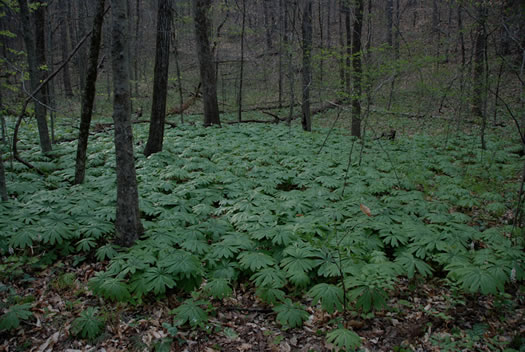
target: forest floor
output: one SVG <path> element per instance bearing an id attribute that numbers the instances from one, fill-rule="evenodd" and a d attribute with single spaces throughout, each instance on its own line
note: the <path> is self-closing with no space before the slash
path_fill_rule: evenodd
<path id="1" fill-rule="evenodd" d="M 14 333 L 1 335 L 0 351 L 193 351 L 197 352 L 230 351 L 330 351 L 334 347 L 325 342 L 326 325 L 332 319 L 330 315 L 315 307 L 308 307 L 309 318 L 302 327 L 284 330 L 275 320 L 275 314 L 272 309 L 257 300 L 252 289 L 241 286 L 229 299 L 213 302 L 216 314 L 205 329 L 179 331 L 172 337 L 162 323 L 172 324 L 173 319 L 170 311 L 178 305 L 175 295 L 158 300 L 146 300 L 142 305 L 111 304 L 92 295 L 87 287 L 87 282 L 95 272 L 103 269 L 106 263 L 84 264 L 75 268 L 70 258 L 37 273 L 32 273 L 29 267 L 24 268 L 26 274 L 33 275 L 33 279 L 14 286 L 19 295 L 37 297 L 33 307 L 35 320 L 23 325 Z M 423 283 L 402 280 L 396 284 L 395 293 L 391 296 L 386 310 L 349 318 L 349 324 L 362 338 L 362 351 L 492 351 L 503 350 L 501 346 L 522 350 L 525 345 L 525 307 L 522 294 L 511 294 L 497 298 L 478 295 L 464 296 L 456 294 L 437 280 Z M 87 306 L 98 302 L 105 309 L 106 331 L 93 342 L 76 339 L 71 330 L 73 320 Z M 0 299 L 4 299 L 5 292 L 0 294 Z"/>
<path id="2" fill-rule="evenodd" d="M 336 314 L 340 319 L 342 313 L 328 314 L 305 295 L 292 294 L 296 300 L 304 305 L 309 316 L 301 327 L 285 328 L 276 321 L 276 312 L 256 296 L 254 286 L 247 280 L 234 287 L 232 295 L 222 300 L 212 299 L 208 323 L 195 329 L 184 327 L 174 328 L 173 310 L 181 304 L 180 291 L 170 290 L 159 296 L 147 295 L 137 304 L 110 301 L 93 294 L 87 283 L 97 273 L 107 269 L 110 260 L 97 261 L 92 251 L 79 264 L 77 255 L 68 255 L 45 267 L 34 265 L 36 261 L 26 256 L 4 258 L 7 270 L 0 274 L 0 302 L 7 302 L 10 296 L 29 297 L 33 317 L 21 323 L 18 328 L 0 333 L 0 351 L 207 351 L 332 351 L 334 346 L 326 342 L 326 333 L 333 327 Z M 453 288 L 445 282 L 446 272 L 435 272 L 432 279 L 425 279 L 416 275 L 413 279 L 399 278 L 389 294 L 385 309 L 366 313 L 348 308 L 345 319 L 346 324 L 361 337 L 363 351 L 525 351 L 525 292 L 519 282 L 507 284 L 505 293 L 494 295 L 468 294 Z M 105 324 L 103 333 L 93 340 L 80 339 L 73 331 L 74 320 L 88 307 L 101 306 L 101 315 Z M 423 119 L 396 121 L 397 138 L 405 138 L 422 130 L 429 121 Z M 474 205 L 469 213 L 471 224 L 487 223 L 491 226 L 507 226 L 513 214 L 506 213 L 489 221 L 477 219 L 484 212 Z M 442 135 L 454 130 L 454 125 L 439 123 L 434 132 Z M 393 126 L 383 122 L 375 125 L 372 134 L 379 137 L 381 131 L 387 131 Z M 110 134 L 105 145 L 99 145 L 105 156 L 112 139 Z M 514 186 L 518 183 L 518 173 L 512 181 Z M 326 120 L 324 126 L 331 126 L 331 120 Z M 16 189 L 22 194 L 24 185 Z M 57 187 L 50 180 L 51 190 Z M 107 159 L 101 159 L 102 168 Z M 376 147 L 382 154 L 384 149 Z"/>

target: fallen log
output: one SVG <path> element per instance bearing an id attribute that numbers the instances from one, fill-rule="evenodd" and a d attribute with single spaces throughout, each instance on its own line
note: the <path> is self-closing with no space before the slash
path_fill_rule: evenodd
<path id="1" fill-rule="evenodd" d="M 94 132 L 102 132 L 109 128 L 112 128 L 114 124 L 113 122 L 109 123 L 98 123 L 94 124 L 93 129 Z M 134 120 L 130 122 L 133 124 L 146 123 L 150 123 L 150 121 L 148 120 Z M 176 123 L 165 121 L 165 124 L 169 125 L 170 127 L 175 128 L 177 127 Z"/>

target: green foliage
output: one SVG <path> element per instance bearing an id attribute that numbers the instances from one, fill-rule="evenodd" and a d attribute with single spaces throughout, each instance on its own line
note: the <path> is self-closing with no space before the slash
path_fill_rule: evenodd
<path id="1" fill-rule="evenodd" d="M 205 292 L 209 295 L 215 298 L 220 299 L 231 296 L 232 292 L 232 288 L 230 286 L 229 280 L 222 278 L 218 278 L 209 281 L 204 288 Z"/>
<path id="2" fill-rule="evenodd" d="M 90 280 L 88 284 L 90 289 L 95 293 L 103 296 L 106 298 L 118 301 L 127 301 L 130 297 L 130 293 L 127 285 L 116 277 L 110 277 L 107 273 L 101 272 L 103 273 L 98 272 L 95 277 Z"/>
<path id="3" fill-rule="evenodd" d="M 384 307 L 398 277 L 431 278 L 434 272 L 445 273 L 449 282 L 467 292 L 490 294 L 502 292 L 511 280 L 521 281 L 525 278 L 523 240 L 516 237 L 509 238 L 510 228 L 494 226 L 494 221 L 513 206 L 522 161 L 510 148 L 505 138 L 488 137 L 489 149 L 497 152 L 481 155 L 470 136 L 451 136 L 446 145 L 432 136 L 417 135 L 390 143 L 368 140 L 361 163 L 354 159 L 348 168 L 348 153 L 353 141 L 342 131 L 334 131 L 325 147 L 319 152 L 327 131 L 323 129 L 307 134 L 280 126 L 238 125 L 211 130 L 183 124 L 179 128 L 166 130 L 166 149 L 147 158 L 137 153 L 136 162 L 145 234 L 129 249 L 114 247 L 115 189 L 115 160 L 112 134 L 99 133 L 91 144 L 86 184 L 70 186 L 75 143 L 58 144 L 52 160 L 41 157 L 36 143 L 25 145 L 21 152 L 32 162 L 46 170 L 47 176 L 42 177 L 18 164 L 6 165 L 11 201 L 0 204 L 0 255 L 13 251 L 22 256 L 32 254 L 41 261 L 52 262 L 61 256 L 72 254 L 83 260 L 108 261 L 107 269 L 90 279 L 89 286 L 93 292 L 107 299 L 140 303 L 146 294 L 149 299 L 162 297 L 171 291 L 182 296 L 185 291 L 220 299 L 230 296 L 237 285 L 249 281 L 255 288 L 257 297 L 276 309 L 278 319 L 284 326 L 298 326 L 308 317 L 303 308 L 289 299 L 307 292 L 326 312 L 342 311 L 344 306 L 365 312 Z M 177 308 L 176 320 L 194 327 L 206 320 L 207 302 L 189 300 Z M 134 134 L 139 141 L 147 136 L 147 128 L 136 124 Z M 25 141 L 38 140 L 35 128 L 25 128 Z M 360 211 L 360 203 L 370 208 L 372 217 Z M 3 265 L 13 267 L 18 275 L 23 275 L 20 265 Z M 346 290 L 347 302 L 343 302 L 343 286 Z M 65 137 L 74 131 L 59 131 Z"/>
<path id="4" fill-rule="evenodd" d="M 307 320 L 309 316 L 308 314 L 300 304 L 292 302 L 290 299 L 285 299 L 283 303 L 275 307 L 274 310 L 277 314 L 276 320 L 284 326 L 292 328 L 297 327 L 302 325 L 303 321 Z"/>
<path id="5" fill-rule="evenodd" d="M 327 333 L 327 342 L 334 344 L 337 348 L 337 350 L 343 351 L 356 350 L 361 344 L 361 338 L 354 332 L 350 330 L 344 328 L 340 328 L 334 330 Z"/>
<path id="6" fill-rule="evenodd" d="M 175 314 L 174 321 L 174 326 L 181 326 L 187 323 L 192 327 L 202 326 L 208 319 L 208 315 L 207 311 L 200 306 L 208 306 L 209 302 L 201 300 L 188 299 L 182 304 L 170 313 Z"/>
<path id="7" fill-rule="evenodd" d="M 334 285 L 323 283 L 316 285 L 310 289 L 308 293 L 313 299 L 313 305 L 320 301 L 323 309 L 329 313 L 332 313 L 336 310 L 342 311 L 343 305 L 343 289 Z"/>
<path id="8" fill-rule="evenodd" d="M 17 304 L 10 306 L 6 312 L 0 317 L 0 331 L 4 331 L 19 328 L 21 321 L 26 320 L 33 316 L 32 312 L 30 311 L 31 307 L 31 303 L 26 303 L 22 304 Z"/>
<path id="9" fill-rule="evenodd" d="M 98 311 L 97 308 L 89 307 L 81 313 L 79 317 L 74 320 L 72 326 L 72 330 L 73 334 L 89 340 L 93 340 L 94 339 L 101 334 L 104 328 L 104 321 L 97 315 Z"/>

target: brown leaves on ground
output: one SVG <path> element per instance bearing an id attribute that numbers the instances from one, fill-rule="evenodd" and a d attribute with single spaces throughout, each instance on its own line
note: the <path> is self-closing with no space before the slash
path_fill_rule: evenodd
<path id="1" fill-rule="evenodd" d="M 171 337 L 170 351 L 196 351 L 200 352 L 229 351 L 305 351 L 329 351 L 332 346 L 326 345 L 324 337 L 329 330 L 335 328 L 333 319 L 341 314 L 330 315 L 316 307 L 311 307 L 311 301 L 303 300 L 310 317 L 301 328 L 283 329 L 275 320 L 275 315 L 271 309 L 257 300 L 251 288 L 238 287 L 233 296 L 221 301 L 213 301 L 214 311 L 204 329 L 192 330 L 187 327 L 181 327 L 175 337 L 170 335 L 163 323 L 173 324 L 173 316 L 169 313 L 184 299 L 184 294 L 177 292 L 162 300 L 147 299 L 140 305 L 110 303 L 92 295 L 87 286 L 87 281 L 95 272 L 104 269 L 102 264 L 85 264 L 74 269 L 69 261 L 63 265 L 57 264 L 39 273 L 29 273 L 34 277 L 34 281 L 8 281 L 3 283 L 13 288 L 21 298 L 31 295 L 35 298 L 33 306 L 34 319 L 23 323 L 17 330 L 0 334 L 0 351 L 28 350 L 33 351 L 151 351 L 156 343 Z M 355 313 L 348 313 L 346 324 L 362 337 L 362 346 L 365 351 L 390 351 L 401 347 L 418 351 L 440 351 L 435 340 L 451 338 L 456 341 L 477 325 L 482 324 L 487 327 L 482 336 L 473 346 L 478 351 L 491 351 L 490 339 L 509 342 L 516 336 L 525 334 L 525 307 L 517 298 L 506 303 L 517 308 L 505 308 L 494 297 L 473 295 L 459 298 L 438 281 L 423 284 L 401 280 L 391 294 L 387 309 L 365 316 Z M 97 340 L 90 342 L 73 337 L 71 330 L 72 321 L 89 306 L 98 306 L 105 319 L 105 331 Z M 74 274 L 75 280 L 66 285 L 60 283 L 60 277 L 65 273 Z M 0 294 L 0 298 L 5 302 L 7 298 L 5 291 Z"/>

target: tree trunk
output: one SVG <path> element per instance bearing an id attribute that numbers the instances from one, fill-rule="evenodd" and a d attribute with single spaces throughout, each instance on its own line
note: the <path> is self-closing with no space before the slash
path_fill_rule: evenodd
<path id="1" fill-rule="evenodd" d="M 37 55 L 35 41 L 35 33 L 32 28 L 31 21 L 27 0 L 19 0 L 20 14 L 22 18 L 23 34 L 25 44 L 27 52 L 27 59 L 29 68 L 31 87 L 32 92 L 38 87 L 41 77 L 39 73 L 39 67 L 46 64 L 44 52 Z M 41 149 L 43 153 L 47 153 L 52 150 L 51 141 L 50 142 L 46 118 L 46 111 L 44 99 L 44 96 L 40 90 L 33 98 L 35 105 L 35 113 L 37 121 Z M 43 36 L 45 21 L 41 22 L 43 14 L 44 8 L 39 8 L 37 16 L 39 20 L 34 21 L 39 25 L 36 29 L 37 37 L 45 43 Z M 38 63 L 44 56 L 44 63 Z"/>
<path id="2" fill-rule="evenodd" d="M 139 67 L 140 47 L 141 39 L 140 35 L 143 31 L 140 31 L 141 20 L 140 7 L 140 0 L 136 0 L 136 15 L 135 38 L 134 68 L 135 86 L 135 96 L 138 97 L 139 95 Z"/>
<path id="3" fill-rule="evenodd" d="M 343 10 L 345 23 L 346 40 L 346 44 L 345 46 L 346 50 L 345 61 L 345 78 L 346 76 L 345 85 L 345 93 L 348 98 L 352 95 L 351 88 L 351 68 L 350 68 L 352 61 L 352 54 L 356 52 L 352 52 L 352 43 L 351 20 L 351 10 L 349 1 L 343 0 L 344 4 Z"/>
<path id="4" fill-rule="evenodd" d="M 362 73 L 361 60 L 361 38 L 363 14 L 363 0 L 356 0 L 355 5 L 355 16 L 353 30 L 353 45 L 352 49 L 353 57 L 353 84 L 352 107 L 352 125 L 351 129 L 352 136 L 360 138 L 361 136 L 361 77 Z"/>
<path id="5" fill-rule="evenodd" d="M 393 0 L 387 0 L 386 3 L 386 8 L 387 28 L 387 40 L 386 40 L 389 47 L 392 47 L 393 43 Z"/>
<path id="6" fill-rule="evenodd" d="M 322 0 L 318 0 L 318 12 L 319 34 L 319 49 L 321 53 L 319 60 L 319 81 L 321 87 L 322 85 L 324 73 L 324 60 L 323 56 L 324 48 L 324 29 L 322 11 Z M 321 100 L 321 91 L 319 88 L 319 100 Z"/>
<path id="7" fill-rule="evenodd" d="M 487 38 L 485 25 L 487 17 L 487 8 L 482 4 L 478 4 L 478 11 L 476 35 L 476 41 L 474 57 L 474 65 L 473 80 L 474 84 L 473 91 L 473 104 L 472 113 L 481 119 L 482 123 L 481 134 L 481 145 L 482 149 L 486 149 L 484 134 L 485 126 L 484 101 L 485 97 L 484 70 L 485 66 L 484 64 Z"/>
<path id="8" fill-rule="evenodd" d="M 270 0 L 263 0 L 264 23 L 265 27 L 266 42 L 267 52 L 271 51 L 273 47 L 272 38 L 272 27 L 273 25 L 269 11 L 271 4 L 268 4 L 272 1 Z M 245 5 L 243 1 L 243 22 L 244 24 L 245 10 Z"/>
<path id="9" fill-rule="evenodd" d="M 3 162 L 3 156 L 0 148 L 0 200 L 4 201 L 5 203 L 8 199 L 7 188 L 6 183 L 5 174 Z"/>
<path id="10" fill-rule="evenodd" d="M 0 137 L 3 144 L 7 144 L 8 143 L 7 138 L 7 128 L 5 120 L 4 113 L 0 114 L 0 121 L 1 137 Z M 3 105 L 2 94 L 2 90 L 0 90 L 0 111 L 2 111 L 4 109 Z"/>
<path id="11" fill-rule="evenodd" d="M 440 53 L 441 40 L 440 19 L 440 13 L 438 4 L 438 0 L 433 0 L 432 23 L 432 30 L 433 38 L 435 42 L 436 46 L 436 50 L 435 57 L 439 59 Z M 436 67 L 440 66 L 439 65 L 439 61 L 438 59 Z"/>
<path id="12" fill-rule="evenodd" d="M 77 42 L 84 36 L 86 32 L 85 25 L 85 21 L 88 16 L 86 9 L 86 2 L 83 0 L 78 0 L 77 3 L 78 12 L 77 39 L 76 37 Z M 88 54 L 86 49 L 83 46 L 79 51 L 78 56 L 79 70 L 80 88 L 84 89 L 86 82 L 86 69 L 88 65 Z"/>
<path id="13" fill-rule="evenodd" d="M 241 44 L 241 50 L 240 73 L 239 81 L 238 102 L 238 121 L 241 122 L 242 120 L 242 104 L 243 92 L 244 58 L 245 25 L 246 15 L 246 0 L 242 0 L 242 9 Z"/>
<path id="14" fill-rule="evenodd" d="M 213 57 L 208 36 L 210 26 L 208 17 L 208 13 L 211 6 L 211 0 L 193 0 L 195 27 L 195 31 L 197 46 L 197 50 L 201 80 L 203 88 L 204 118 L 204 126 L 210 126 L 215 124 L 220 125 L 220 120 L 218 106 L 215 69 L 213 63 Z"/>
<path id="15" fill-rule="evenodd" d="M 127 35 L 126 0 L 111 0 L 112 12 L 112 61 L 114 94 L 113 111 L 113 118 L 115 125 L 115 138 L 117 185 L 117 204 L 115 226 L 117 240 L 120 245 L 131 246 L 144 231 L 140 219 L 136 173 L 134 161 L 133 140 L 130 111 L 130 94 L 128 46 Z"/>
<path id="16" fill-rule="evenodd" d="M 283 93 L 283 55 L 285 36 L 285 26 L 284 24 L 286 20 L 284 16 L 284 6 L 286 6 L 284 3 L 285 0 L 279 0 L 279 49 L 278 76 L 279 74 L 278 81 L 278 105 L 280 109 L 282 107 Z"/>
<path id="17" fill-rule="evenodd" d="M 292 48 L 294 28 L 295 28 L 295 9 L 293 9 L 290 22 L 290 8 L 289 4 L 285 1 L 285 42 L 285 47 L 287 55 L 288 77 L 289 84 L 290 96 L 289 112 L 287 122 L 290 127 L 294 114 L 295 94 L 294 86 L 295 84 L 294 79 L 293 56 Z"/>
<path id="18" fill-rule="evenodd" d="M 302 104 L 302 126 L 304 131 L 311 131 L 312 126 L 311 122 L 310 101 L 310 87 L 312 82 L 311 65 L 312 37 L 312 0 L 305 0 L 303 12 L 303 24 L 302 28 L 303 42 L 303 81 Z"/>
<path id="19" fill-rule="evenodd" d="M 183 90 L 181 75 L 181 72 L 179 60 L 179 55 L 178 48 L 179 46 L 177 41 L 175 41 L 174 44 L 175 48 L 174 49 L 175 62 L 176 66 L 176 71 L 178 86 L 178 90 L 180 102 L 179 107 L 180 119 L 182 125 L 184 122 L 184 108 L 183 110 L 184 105 Z"/>
<path id="20" fill-rule="evenodd" d="M 97 73 L 101 39 L 105 0 L 98 0 L 93 25 L 93 30 L 90 43 L 86 82 L 83 88 L 81 107 L 81 115 L 76 160 L 74 184 L 80 184 L 84 182 L 86 165 L 86 159 L 89 131 L 92 116 L 93 106 L 95 98 Z"/>
<path id="21" fill-rule="evenodd" d="M 68 53 L 68 45 L 67 22 L 66 7 L 65 0 L 59 0 L 59 7 L 62 14 L 61 22 L 60 26 L 60 36 L 62 60 L 65 61 L 67 57 Z M 63 67 L 63 76 L 64 92 L 65 96 L 69 98 L 73 97 L 73 94 L 69 69 L 69 63 Z"/>
<path id="22" fill-rule="evenodd" d="M 56 114 L 55 110 L 56 106 L 56 97 L 55 80 L 51 80 L 47 85 L 47 101 L 50 108 L 50 125 L 51 143 L 54 144 L 55 142 L 55 120 Z M 48 45 L 46 58 L 47 60 L 47 66 L 49 69 L 49 71 L 54 71 L 53 65 L 54 61 L 53 51 L 54 43 L 55 39 L 54 34 L 52 29 L 54 25 L 49 15 L 48 17 L 47 26 L 47 39 Z"/>
<path id="23" fill-rule="evenodd" d="M 346 92 L 345 91 L 345 63 L 345 46 L 343 24 L 343 17 L 344 7 L 343 2 L 346 0 L 339 0 L 339 10 L 340 8 L 339 15 L 338 27 L 339 35 L 338 37 L 339 41 L 340 53 L 339 66 L 339 70 L 340 88 L 342 93 Z"/>
<path id="24" fill-rule="evenodd" d="M 69 39 L 69 44 L 68 51 L 75 46 L 79 39 L 77 28 L 74 23 L 76 20 L 73 14 L 74 5 L 73 0 L 67 0 L 67 18 L 66 22 L 68 27 Z M 81 71 L 84 69 L 81 65 L 80 58 L 77 54 L 76 56 L 72 58 L 73 68 L 73 79 L 76 83 L 73 84 L 73 91 L 77 86 L 81 92 L 83 86 L 82 85 L 81 77 L 83 73 Z"/>
<path id="25" fill-rule="evenodd" d="M 399 59 L 399 42 L 400 32 L 399 34 L 400 28 L 400 15 L 399 0 L 396 0 L 395 5 L 394 19 L 393 26 L 393 32 L 392 43 L 394 51 L 394 59 L 396 64 L 394 67 L 394 72 L 391 84 L 389 97 L 388 101 L 387 110 L 390 110 L 394 99 L 395 86 L 398 75 L 397 63 Z"/>
<path id="26" fill-rule="evenodd" d="M 166 112 L 167 87 L 169 71 L 169 55 L 172 25 L 172 15 L 173 9 L 171 0 L 158 0 L 157 31 L 153 92 L 152 107 L 148 140 L 143 155 L 148 156 L 162 150 L 164 131 L 164 125 Z"/>

